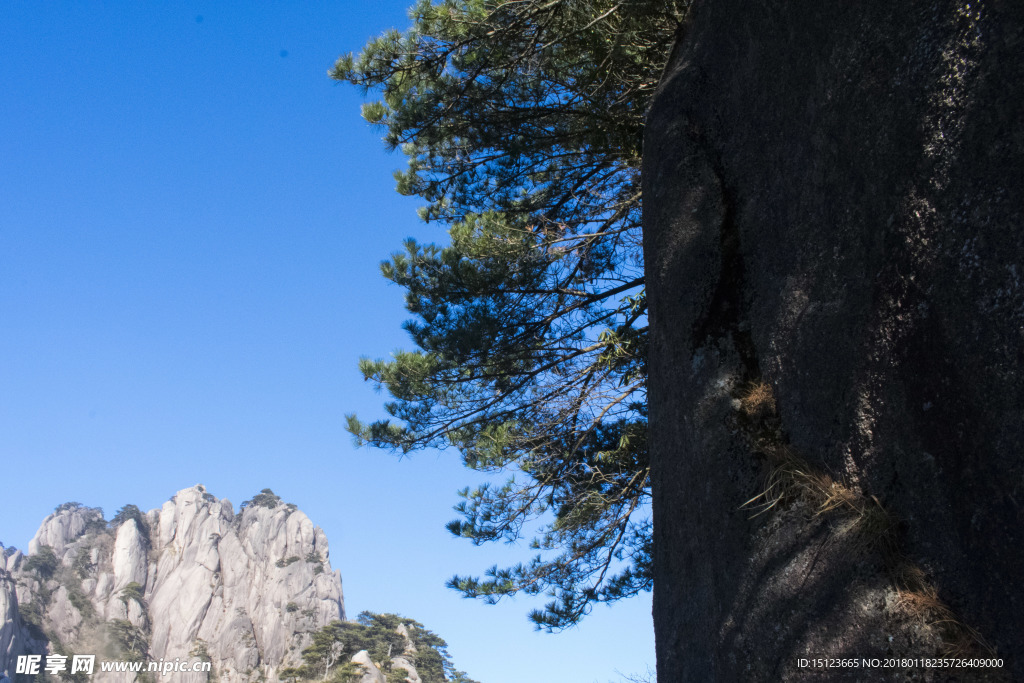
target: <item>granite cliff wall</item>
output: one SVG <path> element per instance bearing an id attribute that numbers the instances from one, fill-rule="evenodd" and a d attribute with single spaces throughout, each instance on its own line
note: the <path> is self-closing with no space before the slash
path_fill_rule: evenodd
<path id="1" fill-rule="evenodd" d="M 800 680 L 799 656 L 929 656 L 958 651 L 1004 657 L 1003 676 L 1024 680 L 1024 596 L 1019 579 L 1024 565 L 1024 230 L 1024 5 L 1009 0 L 862 2 L 696 0 L 664 75 L 644 133 L 644 233 L 651 321 L 650 410 L 655 527 L 655 616 L 659 681 Z M 874 680 L 946 680 L 950 674 L 918 669 L 874 673 Z M 766 500 L 777 505 L 752 518 Z"/>
<path id="2" fill-rule="evenodd" d="M 13 675 L 18 654 L 99 654 L 101 659 L 211 661 L 214 677 L 202 673 L 174 673 L 175 680 L 185 683 L 278 680 L 277 670 L 298 664 L 313 632 L 345 616 L 340 573 L 331 570 L 326 536 L 300 511 L 265 491 L 236 515 L 230 501 L 218 499 L 199 486 L 180 491 L 160 508 L 128 517 L 111 529 L 98 509 L 65 504 L 44 520 L 25 554 L 4 552 L 6 566 L 0 574 L 0 671 Z M 93 681 L 134 680 L 132 675 L 96 672 Z"/>

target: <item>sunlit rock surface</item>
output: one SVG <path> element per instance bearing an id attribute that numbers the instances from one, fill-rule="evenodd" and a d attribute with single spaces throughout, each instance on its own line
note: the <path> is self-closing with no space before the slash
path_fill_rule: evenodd
<path id="1" fill-rule="evenodd" d="M 236 514 L 229 500 L 219 500 L 199 485 L 180 491 L 160 508 L 109 529 L 100 511 L 75 504 L 64 505 L 46 519 L 30 543 L 27 557 L 18 552 L 5 552 L 0 578 L 0 672 L 14 673 L 17 654 L 99 654 L 99 659 L 140 658 L 146 661 L 210 661 L 217 681 L 277 681 L 280 668 L 298 665 L 312 632 L 345 617 L 340 572 L 331 571 L 327 538 L 300 510 L 271 496 L 260 496 Z M 189 683 L 209 680 L 206 673 L 173 673 L 174 680 Z M 134 680 L 133 675 L 97 672 L 92 681 Z"/>

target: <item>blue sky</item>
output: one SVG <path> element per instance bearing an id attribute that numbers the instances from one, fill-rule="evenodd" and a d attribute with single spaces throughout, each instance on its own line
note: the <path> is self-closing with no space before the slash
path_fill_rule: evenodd
<path id="1" fill-rule="evenodd" d="M 654 660 L 649 596 L 594 610 L 579 628 L 555 635 L 534 632 L 524 614 L 535 604 L 525 598 L 487 607 L 443 588 L 446 578 L 528 558 L 527 545 L 474 547 L 445 532 L 457 489 L 474 481 L 453 453 L 421 453 L 402 461 L 376 451 L 354 448 L 343 426 L 346 412 L 377 417 L 382 399 L 358 375 L 356 360 L 410 346 L 402 330 L 402 291 L 379 277 L 378 265 L 409 235 L 426 242 L 445 238 L 439 230 L 415 219 L 416 200 L 397 196 L 391 173 L 405 164 L 359 116 L 360 93 L 325 76 L 336 57 L 390 27 L 405 29 L 407 0 L 372 3 L 5 2 L 0 10 L 0 412 L 0 459 L 3 475 L 0 541 L 24 548 L 41 520 L 59 503 L 74 500 L 112 512 L 127 502 L 151 510 L 180 489 L 198 483 L 238 504 L 266 486 L 305 511 L 329 535 L 333 566 L 342 572 L 347 611 L 395 611 L 418 620 L 447 640 L 456 664 L 483 683 L 620 681 L 622 674 L 644 673 Z"/>

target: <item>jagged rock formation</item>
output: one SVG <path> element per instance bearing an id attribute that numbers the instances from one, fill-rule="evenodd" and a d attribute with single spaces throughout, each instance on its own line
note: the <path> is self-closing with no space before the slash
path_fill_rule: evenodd
<path id="1" fill-rule="evenodd" d="M 132 504 L 123 507 L 108 524 L 101 511 L 74 503 L 63 504 L 45 520 L 30 543 L 28 555 L 0 546 L 0 674 L 13 675 L 18 655 L 97 655 L 93 680 L 148 683 L 167 674 L 181 683 L 319 680 L 326 678 L 353 683 L 442 683 L 450 677 L 474 683 L 453 667 L 442 639 L 411 618 L 362 612 L 355 622 L 345 622 L 340 575 L 330 569 L 327 539 L 307 516 L 266 489 L 235 511 L 228 500 L 218 500 L 200 485 L 179 492 L 160 509 L 144 514 Z M 176 668 L 159 674 L 103 671 L 102 662 L 210 664 L 210 672 Z M 53 680 L 43 670 L 27 680 Z"/>
<path id="2" fill-rule="evenodd" d="M 417 647 L 416 647 L 409 631 L 405 624 L 399 624 L 396 630 L 406 639 L 408 644 L 404 652 L 392 658 L 392 668 L 406 670 L 406 680 L 410 683 L 422 683 L 414 665 Z"/>
<path id="3" fill-rule="evenodd" d="M 99 510 L 68 503 L 47 518 L 30 544 L 28 557 L 17 551 L 7 557 L 0 593 L 0 670 L 13 674 L 16 655 L 48 652 L 98 654 L 109 653 L 109 658 L 209 660 L 217 681 L 278 681 L 277 670 L 298 662 L 312 632 L 345 617 L 340 574 L 330 568 L 327 538 L 303 513 L 265 490 L 236 515 L 230 502 L 216 498 L 199 486 L 180 491 L 159 509 L 143 514 L 126 506 L 115 527 L 109 529 Z M 207 673 L 174 673 L 184 683 L 207 681 Z M 114 674 L 96 674 L 94 680 L 127 680 Z"/>
<path id="4" fill-rule="evenodd" d="M 935 609 L 974 629 L 967 647 L 986 654 L 986 645 L 1006 660 L 1005 677 L 1024 680 L 1024 596 L 1019 579 L 1024 562 L 1024 355 L 1024 230 L 1020 230 L 1024 200 L 1024 4 L 997 0 L 863 2 L 696 0 L 664 75 L 644 133 L 644 233 L 651 332 L 649 403 L 655 530 L 655 618 L 659 681 L 800 680 L 797 657 L 931 657 L 957 645 Z M 811 473 L 823 484 L 816 495 L 808 477 L 759 518 L 741 505 L 771 485 Z M 848 673 L 866 680 L 946 680 L 957 673 L 915 668 Z M 765 410 L 744 410 L 755 390 L 765 396 Z M 821 514 L 826 487 L 839 507 Z M 866 517 L 889 520 L 872 531 Z"/>

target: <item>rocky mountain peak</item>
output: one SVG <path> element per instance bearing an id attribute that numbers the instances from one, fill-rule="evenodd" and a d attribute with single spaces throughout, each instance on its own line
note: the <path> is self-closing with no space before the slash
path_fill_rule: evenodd
<path id="1" fill-rule="evenodd" d="M 198 485 L 180 491 L 160 508 L 144 513 L 130 504 L 121 509 L 108 524 L 99 509 L 66 503 L 45 519 L 29 545 L 29 554 L 4 550 L 0 612 L 0 671 L 13 671 L 17 654 L 42 652 L 107 653 L 114 658 L 145 660 L 208 660 L 220 681 L 277 680 L 278 669 L 298 663 L 314 632 L 345 617 L 340 573 L 331 569 L 327 537 L 304 513 L 266 489 L 235 511 L 229 500 L 217 498 Z M 187 673 L 179 681 L 207 681 L 206 673 Z M 95 680 L 120 680 L 101 673 L 96 673 Z"/>

